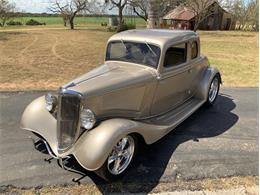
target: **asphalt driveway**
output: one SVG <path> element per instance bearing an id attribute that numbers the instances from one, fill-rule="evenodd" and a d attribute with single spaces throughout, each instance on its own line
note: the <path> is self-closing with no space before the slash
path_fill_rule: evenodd
<path id="1" fill-rule="evenodd" d="M 158 142 L 148 147 L 144 147 L 136 162 L 135 169 L 130 170 L 123 180 L 125 182 L 152 183 L 147 191 L 151 190 L 158 182 L 173 182 L 177 179 L 181 179 L 185 180 L 194 179 L 213 178 L 231 176 L 237 176 L 258 175 L 258 88 L 223 88 L 214 108 L 201 108 L 176 129 Z M 46 92 L 21 92 L 19 93 L 0 93 L 1 109 L 0 134 L 0 186 L 9 185 L 20 187 L 33 187 L 64 184 L 74 184 L 73 178 L 83 177 L 78 182 L 85 183 L 94 183 L 98 185 L 103 182 L 92 173 L 87 172 L 83 176 L 79 174 L 64 170 L 59 166 L 56 160 L 45 161 L 49 156 L 36 150 L 31 139 L 32 133 L 19 129 L 19 119 L 26 105 L 35 98 Z"/>

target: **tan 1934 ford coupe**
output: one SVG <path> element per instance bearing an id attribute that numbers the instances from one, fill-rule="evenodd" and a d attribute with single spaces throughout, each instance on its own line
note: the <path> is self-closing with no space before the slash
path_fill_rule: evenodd
<path id="1" fill-rule="evenodd" d="M 104 65 L 97 68 L 83 75 L 60 88 L 57 93 L 39 97 L 29 104 L 22 115 L 21 124 L 22 128 L 36 133 L 44 142 L 50 155 L 62 161 L 72 155 L 84 169 L 97 172 L 105 180 L 112 180 L 120 178 L 126 171 L 131 163 L 136 152 L 139 139 L 143 139 L 146 144 L 152 144 L 167 134 L 204 104 L 213 105 L 218 95 L 221 78 L 219 71 L 209 65 L 208 59 L 200 54 L 200 43 L 199 36 L 191 31 L 155 30 L 132 30 L 113 35 L 108 41 Z"/>

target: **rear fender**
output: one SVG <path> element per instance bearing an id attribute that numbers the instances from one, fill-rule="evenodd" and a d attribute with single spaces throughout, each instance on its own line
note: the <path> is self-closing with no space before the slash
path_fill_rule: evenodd
<path id="1" fill-rule="evenodd" d="M 199 83 L 198 89 L 195 96 L 198 98 L 203 99 L 206 101 L 207 100 L 208 92 L 212 79 L 217 75 L 219 75 L 220 79 L 221 84 L 222 83 L 221 76 L 219 70 L 217 68 L 210 66 L 209 65 L 203 73 L 201 81 Z"/>

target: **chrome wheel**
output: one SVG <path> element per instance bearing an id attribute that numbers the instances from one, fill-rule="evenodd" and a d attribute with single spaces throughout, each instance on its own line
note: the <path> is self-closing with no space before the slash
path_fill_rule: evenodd
<path id="1" fill-rule="evenodd" d="M 120 140 L 113 149 L 108 158 L 107 163 L 107 167 L 109 172 L 114 175 L 118 175 L 124 171 L 127 168 L 131 161 L 134 154 L 135 146 L 135 142 L 132 136 L 128 135 Z"/>
<path id="2" fill-rule="evenodd" d="M 215 77 L 212 82 L 210 86 L 208 97 L 210 99 L 208 99 L 210 103 L 213 103 L 217 96 L 219 88 L 219 81 L 218 77 Z"/>

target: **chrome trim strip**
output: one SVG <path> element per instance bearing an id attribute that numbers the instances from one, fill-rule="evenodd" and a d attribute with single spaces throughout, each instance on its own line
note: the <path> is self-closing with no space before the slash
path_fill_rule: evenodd
<path id="1" fill-rule="evenodd" d="M 42 140 L 45 145 L 48 152 L 50 156 L 56 159 L 58 159 L 58 158 L 52 151 L 47 142 L 48 141 L 46 141 L 42 139 Z"/>
<path id="2" fill-rule="evenodd" d="M 77 95 L 77 96 L 81 97 L 84 96 L 80 93 L 76 91 L 70 90 L 65 88 L 61 88 L 59 93 L 62 94 L 66 94 Z"/>
<path id="3" fill-rule="evenodd" d="M 77 85 L 73 82 L 71 83 L 70 83 L 64 86 L 63 88 L 66 88 L 67 90 L 67 88 L 76 86 Z"/>

